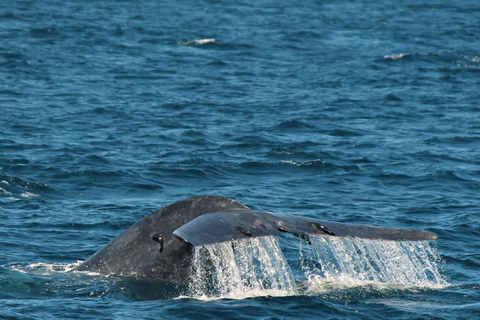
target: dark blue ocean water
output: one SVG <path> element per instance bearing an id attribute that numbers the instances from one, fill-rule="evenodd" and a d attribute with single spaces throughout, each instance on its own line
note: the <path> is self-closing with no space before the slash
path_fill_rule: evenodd
<path id="1" fill-rule="evenodd" d="M 338 1 L 90 1 L 15 1 L 0 3 L 0 317 L 8 319 L 90 318 L 109 319 L 137 318 L 148 319 L 281 319 L 285 318 L 360 319 L 476 319 L 480 314 L 480 2 L 472 0 Z M 449 284 L 440 288 L 340 286 L 285 297 L 262 296 L 244 299 L 215 299 L 175 298 L 175 290 L 158 284 L 61 272 L 69 265 L 85 259 L 139 219 L 161 207 L 189 197 L 207 194 L 225 195 L 256 209 L 344 222 L 436 231 L 440 238 L 432 244 L 442 261 L 438 267 Z"/>

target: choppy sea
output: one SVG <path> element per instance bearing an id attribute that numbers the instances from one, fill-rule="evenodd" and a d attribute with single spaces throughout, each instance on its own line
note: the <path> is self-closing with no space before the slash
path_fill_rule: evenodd
<path id="1" fill-rule="evenodd" d="M 0 318 L 5 319 L 385 319 L 475 319 L 480 317 L 480 2 L 472 0 L 330 1 L 222 1 L 152 1 L 14 0 L 0 3 Z M 342 244 L 327 243 L 326 250 L 338 260 L 321 265 L 322 253 L 293 239 L 269 239 L 282 258 L 263 266 L 271 282 L 289 273 L 285 295 L 258 288 L 243 296 L 233 289 L 238 283 L 227 277 L 213 293 L 202 292 L 202 284 L 192 283 L 191 292 L 179 292 L 165 284 L 68 272 L 139 219 L 162 207 L 189 197 L 209 194 L 227 196 L 255 209 L 342 222 L 427 230 L 439 234 L 439 239 L 430 243 L 408 244 L 397 254 L 382 244 L 353 243 L 358 247 L 345 251 Z M 375 271 L 365 278 L 366 268 L 356 264 L 362 251 L 377 252 Z M 258 242 L 245 249 L 238 243 L 239 260 L 262 256 Z M 207 248 L 214 257 L 225 260 L 218 248 Z M 400 270 L 417 259 L 411 275 Z M 397 269 L 377 271 L 395 260 Z M 413 280 L 427 270 L 427 282 Z"/>

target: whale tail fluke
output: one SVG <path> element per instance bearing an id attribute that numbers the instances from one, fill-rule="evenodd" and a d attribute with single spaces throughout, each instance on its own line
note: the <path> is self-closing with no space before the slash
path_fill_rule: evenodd
<path id="1" fill-rule="evenodd" d="M 429 241 L 438 239 L 438 235 L 432 232 L 420 230 L 392 228 L 325 221 L 317 219 L 280 214 L 275 214 L 259 211 L 238 211 L 234 212 L 218 212 L 205 214 L 196 218 L 175 230 L 172 235 L 185 242 L 195 246 L 222 242 L 245 238 L 278 235 L 284 232 L 290 233 L 308 240 L 308 235 L 318 235 L 334 237 L 346 237 L 398 241 Z"/>

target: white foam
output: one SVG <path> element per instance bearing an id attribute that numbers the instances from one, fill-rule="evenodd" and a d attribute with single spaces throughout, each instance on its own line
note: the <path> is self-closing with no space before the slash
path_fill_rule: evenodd
<path id="1" fill-rule="evenodd" d="M 7 196 L 11 196 L 14 195 L 10 192 L 9 192 L 4 189 L 0 187 L 0 193 L 1 193 Z"/>
<path id="2" fill-rule="evenodd" d="M 24 265 L 16 263 L 11 264 L 2 266 L 12 269 L 11 270 L 27 274 L 33 273 L 41 275 L 50 275 L 56 273 L 66 273 L 72 271 L 76 267 L 81 264 L 81 260 L 76 263 L 69 264 L 61 263 L 45 263 L 41 262 Z"/>
<path id="3" fill-rule="evenodd" d="M 19 194 L 23 197 L 31 199 L 35 197 L 39 197 L 41 195 L 31 193 L 29 192 L 26 192 Z"/>
<path id="4" fill-rule="evenodd" d="M 215 39 L 196 39 L 198 40 L 193 40 L 185 42 L 178 42 L 179 45 L 185 45 L 189 46 L 194 45 L 203 45 L 211 43 L 217 43 L 219 42 Z"/>
<path id="5" fill-rule="evenodd" d="M 410 56 L 410 54 L 408 53 L 403 53 L 405 54 L 390 55 L 386 55 L 385 54 L 384 59 L 391 59 L 393 60 L 400 59 L 406 56 Z"/>

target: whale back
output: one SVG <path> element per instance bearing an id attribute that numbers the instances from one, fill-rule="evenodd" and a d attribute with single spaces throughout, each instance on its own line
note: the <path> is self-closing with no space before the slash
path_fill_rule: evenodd
<path id="1" fill-rule="evenodd" d="M 249 211 L 250 209 L 241 203 L 229 198 L 218 196 L 201 196 L 180 201 L 158 210 L 140 220 L 115 238 L 107 245 L 78 266 L 75 270 L 95 272 L 105 275 L 114 275 L 135 276 L 175 282 L 184 280 L 187 276 L 192 250 L 192 246 L 173 237 L 173 231 L 192 220 L 206 213 L 217 212 Z M 199 228 L 208 228 L 208 225 L 200 225 Z"/>

